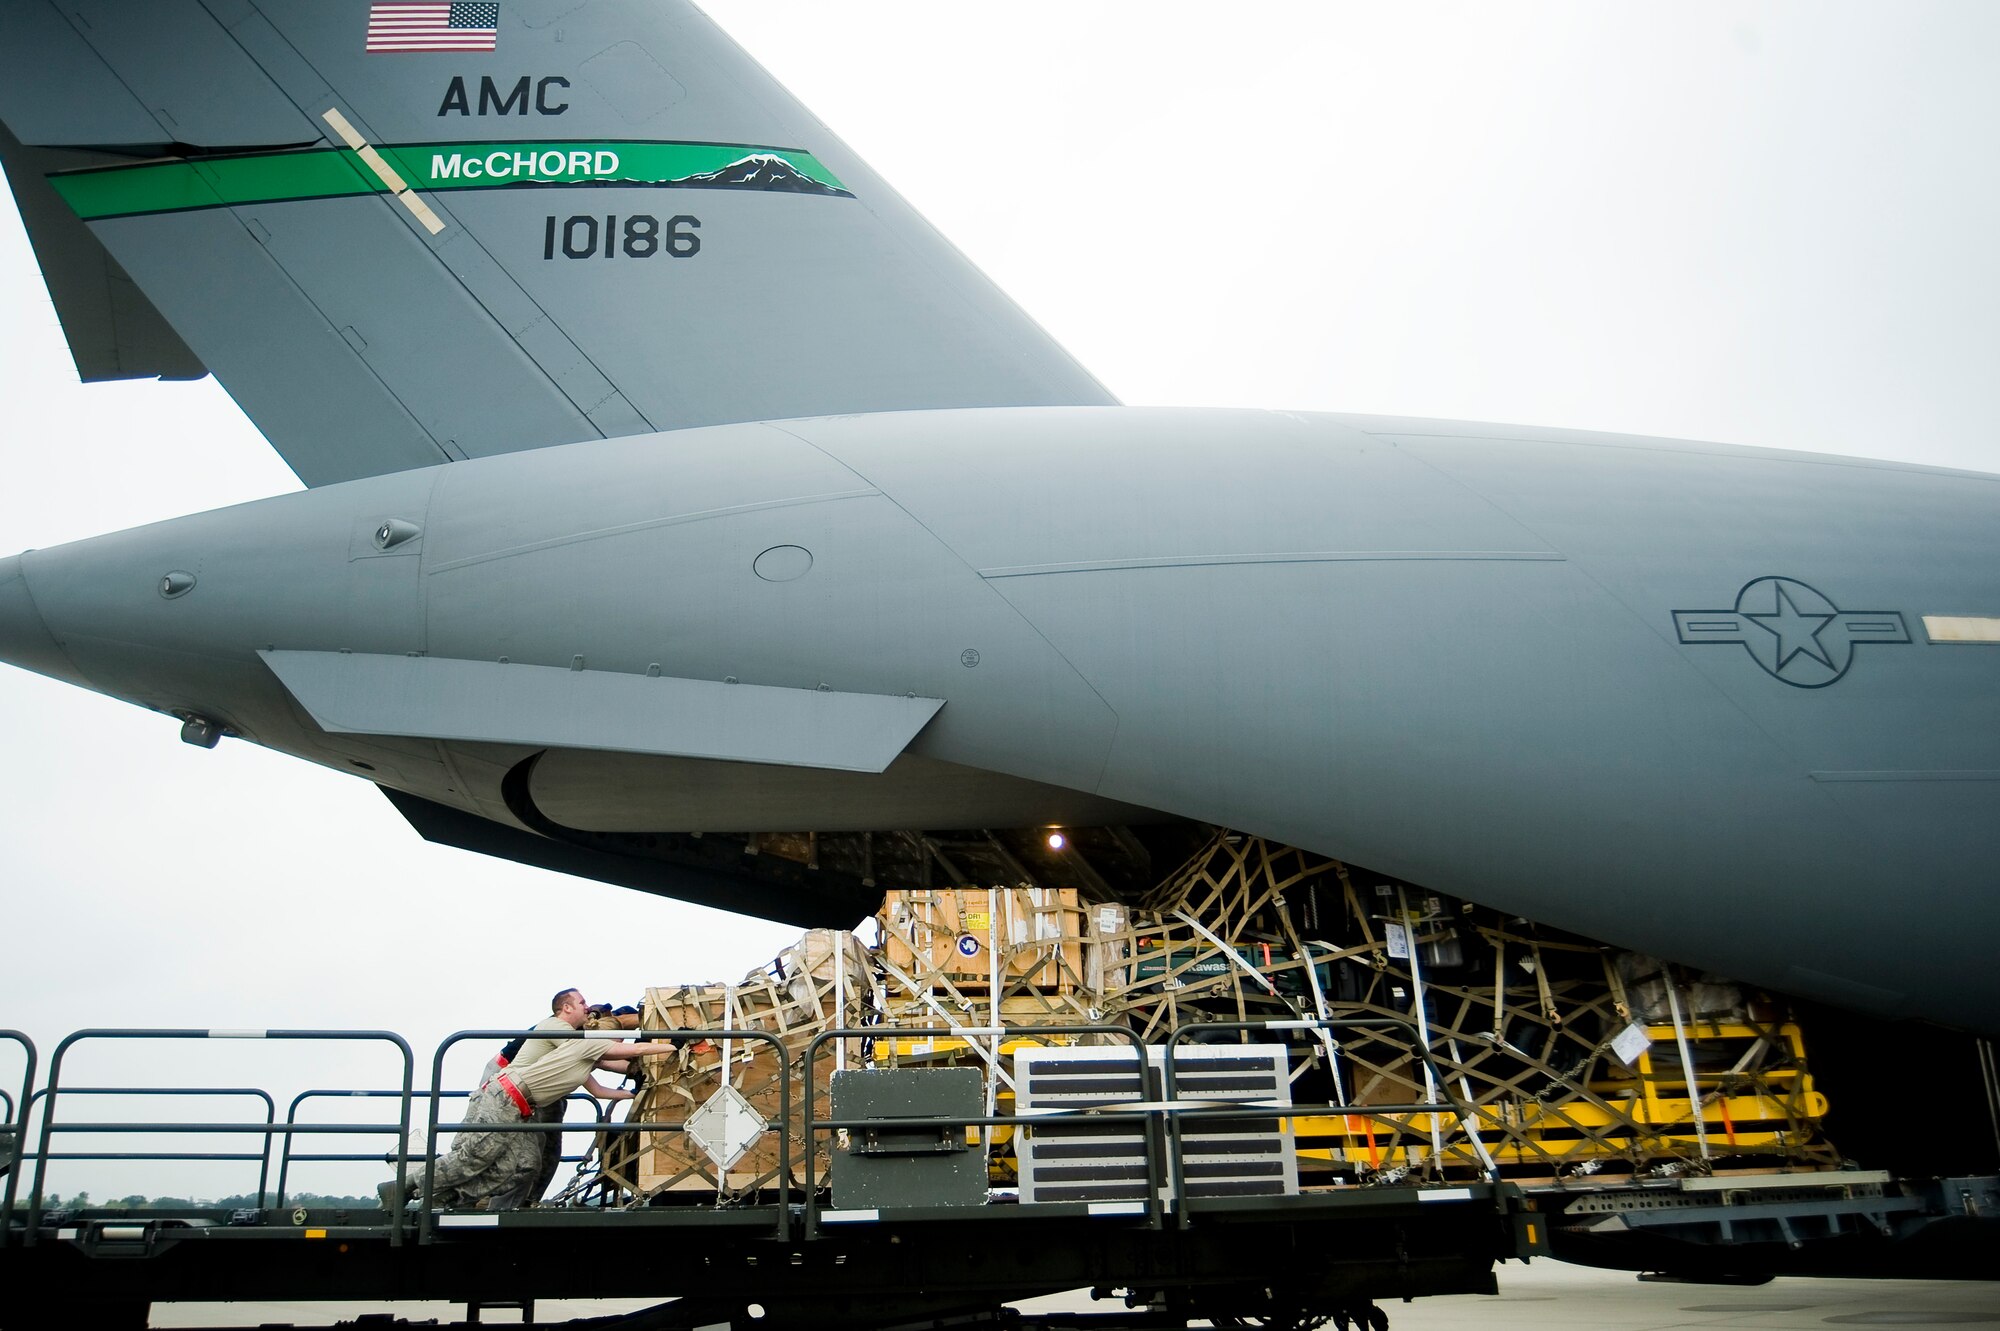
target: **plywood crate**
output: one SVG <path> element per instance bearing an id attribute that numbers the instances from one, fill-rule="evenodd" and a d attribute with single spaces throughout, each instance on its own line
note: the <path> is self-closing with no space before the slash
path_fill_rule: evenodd
<path id="1" fill-rule="evenodd" d="M 948 1036 L 890 1034 L 894 1032 L 944 1027 L 968 1027 L 985 1031 L 995 1025 L 993 1008 L 985 994 L 975 998 L 970 1009 L 956 1009 L 930 998 L 907 995 L 888 988 L 884 994 L 883 1021 L 872 1042 L 876 1059 L 884 1058 L 892 1048 L 900 1056 L 924 1052 L 919 1046 L 930 1046 L 940 1050 L 963 1047 L 964 1039 Z M 1009 994 L 1000 1002 L 997 1025 L 1009 1028 L 1082 1025 L 1094 1022 L 1087 995 L 1035 991 Z M 1048 1037 L 1048 1043 L 1070 1043 L 1081 1037 Z M 1024 1033 L 1005 1037 L 1010 1041 L 1036 1038 Z M 991 1046 L 991 1036 L 977 1036 L 982 1046 Z"/>
<path id="2" fill-rule="evenodd" d="M 776 1036 L 783 1051 L 764 1040 L 689 1039 L 674 1055 L 647 1060 L 647 1084 L 633 1104 L 630 1121 L 680 1124 L 728 1082 L 772 1127 L 726 1174 L 683 1132 L 639 1133 L 634 1147 L 607 1151 L 604 1172 L 632 1196 L 647 1197 L 666 1192 L 746 1193 L 777 1186 L 781 1133 L 790 1133 L 792 1182 L 804 1182 L 805 1053 L 817 1035 L 839 1026 L 860 1026 L 869 1010 L 869 962 L 866 950 L 851 933 L 827 930 L 811 932 L 771 966 L 734 985 L 709 984 L 647 989 L 642 1014 L 645 1030 L 717 1031 L 727 1029 L 763 1031 Z M 824 1044 L 812 1070 L 818 1114 L 825 1117 L 827 1091 L 838 1050 Z M 818 1144 L 815 1178 L 826 1178 L 824 1141 Z M 851 1065 L 859 1054 L 857 1040 L 844 1051 Z M 781 1101 L 789 1094 L 789 1120 L 781 1112 Z"/>
<path id="3" fill-rule="evenodd" d="M 1075 890 L 1038 887 L 986 888 L 957 887 L 889 892 L 878 917 L 883 933 L 881 958 L 922 986 L 943 981 L 964 993 L 983 992 L 991 987 L 996 952 L 1003 987 L 1024 986 L 1066 993 L 1084 986 L 1085 912 Z"/>

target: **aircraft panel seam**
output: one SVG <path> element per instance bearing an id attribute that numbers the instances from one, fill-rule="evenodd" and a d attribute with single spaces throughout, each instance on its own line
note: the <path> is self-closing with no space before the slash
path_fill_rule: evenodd
<path id="1" fill-rule="evenodd" d="M 50 8 L 54 9 L 60 18 L 76 33 L 77 37 L 139 108 L 162 130 L 163 142 L 172 141 L 176 136 L 159 123 L 157 111 L 147 105 L 146 101 L 92 40 L 86 24 L 79 27 L 77 20 L 78 16 L 66 11 L 59 5 L 51 3 Z"/>
<path id="2" fill-rule="evenodd" d="M 235 206 L 225 210 L 251 236 L 267 259 L 300 298 L 347 347 L 353 359 L 407 418 L 415 430 L 437 450 L 441 462 L 462 461 L 467 456 L 449 441 L 439 439 L 368 358 L 352 346 L 342 325 L 336 323 L 312 293 L 270 249 L 251 227 L 244 211 Z"/>
<path id="3" fill-rule="evenodd" d="M 1460 561 L 1533 561 L 1566 562 L 1567 556 L 1555 551 L 1309 551 L 1145 557 L 1121 559 L 1062 562 L 1038 565 L 1005 566 L 979 570 L 981 578 L 994 579 L 1083 572 L 1115 571 L 1133 569 L 1337 562 Z"/>
<path id="4" fill-rule="evenodd" d="M 531 296 L 473 232 L 461 223 L 455 227 L 455 238 L 460 237 L 482 255 L 514 293 L 537 316 L 516 332 L 499 314 L 492 303 L 440 246 L 426 243 L 426 247 L 442 269 L 518 348 L 524 357 L 544 375 L 553 391 L 575 408 L 585 424 L 603 437 L 613 437 L 614 431 L 595 414 L 614 400 L 641 426 L 641 432 L 658 428 L 603 372 L 542 305 Z M 577 361 L 560 375 L 522 339 L 522 334 L 536 322 L 545 323 Z M 309 102 L 323 98 L 352 102 L 340 94 L 319 70 L 265 14 L 255 11 L 271 38 L 281 43 L 319 83 L 318 96 L 308 96 Z M 409 190 L 396 194 L 391 195 L 401 201 L 412 219 L 433 239 L 446 229 L 449 211 L 442 213 Z M 310 122 L 313 118 L 306 102 L 283 84 L 263 60 L 245 46 L 240 35 L 227 24 L 220 25 L 254 63 Z M 564 383 L 579 366 L 588 366 L 603 388 L 588 405 Z M 357 141 L 368 137 L 335 107 L 329 109 L 341 119 L 335 130 L 347 126 L 341 137 L 352 134 Z M 460 450 L 440 446 L 446 460 L 464 460 L 466 455 Z M 565 442 L 551 439 L 547 443 Z"/>
<path id="5" fill-rule="evenodd" d="M 528 293 L 471 229 L 457 222 L 450 242 L 467 244 L 490 264 L 495 276 L 490 284 L 510 293 L 535 315 L 515 331 L 495 308 L 495 302 L 463 264 L 454 263 L 447 244 L 423 242 L 426 250 L 448 277 L 541 374 L 552 391 L 575 410 L 585 425 L 607 439 L 617 432 L 599 421 L 595 413 L 615 400 L 645 432 L 658 428 L 644 415 L 536 299 Z M 402 204 L 430 239 L 440 235 L 455 221 L 447 208 L 440 212 L 408 190 L 384 196 Z M 524 340 L 525 333 L 538 326 L 546 327 L 558 339 L 557 348 L 575 356 L 569 367 L 558 372 L 546 359 L 549 347 L 540 354 Z M 598 383 L 570 384 L 585 367 Z M 587 389 L 595 394 L 588 403 L 580 394 Z M 545 440 L 544 445 L 573 441 Z"/>
<path id="6" fill-rule="evenodd" d="M 17 579 L 30 607 L 41 623 L 44 630 L 64 659 L 80 678 L 91 678 L 78 664 L 69 648 L 67 636 L 58 632 L 50 622 L 41 607 L 27 576 L 25 555 L 33 554 L 33 550 L 24 552 L 17 566 Z"/>
<path id="7" fill-rule="evenodd" d="M 1681 669 L 1693 672 L 1731 709 L 1783 759 L 1799 763 L 1797 755 L 1752 714 L 1747 705 L 1722 685 L 1721 681 L 1698 664 L 1688 653 L 1679 652 L 1676 657 Z M 1489 506 L 1544 543 L 1553 547 L 1555 543 L 1523 518 L 1447 468 L 1404 446 L 1398 437 L 1379 436 L 1408 457 Z M 1620 609 L 1667 648 L 1678 647 L 1678 637 L 1669 638 L 1666 625 L 1673 623 L 1670 615 L 1658 623 L 1611 589 L 1587 567 L 1572 560 L 1576 572 L 1603 597 Z M 1835 826 L 1842 826 L 1841 813 L 1829 791 L 1821 791 L 1821 798 L 1831 809 Z M 1460 439 L 1464 436 L 1427 436 L 1445 439 Z"/>
<path id="8" fill-rule="evenodd" d="M 1089 677 L 1047 635 L 1021 608 L 994 588 L 995 595 L 1057 659 L 1063 663 L 1099 703 L 1111 719 L 1112 727 L 1087 793 L 1100 793 L 1122 726 L 1122 718 Z M 988 581 L 960 552 L 894 496 L 842 458 L 836 456 L 811 439 L 784 425 L 767 423 L 768 427 L 786 433 L 870 486 L 898 511 L 933 540 L 953 559 L 982 582 Z"/>
<path id="9" fill-rule="evenodd" d="M 536 298 L 527 291 L 477 234 L 460 223 L 454 236 L 459 243 L 468 245 L 491 265 L 498 281 L 535 314 L 519 333 L 509 327 L 462 266 L 453 263 L 447 248 L 427 246 L 440 265 L 549 381 L 552 388 L 579 411 L 586 423 L 608 439 L 618 432 L 599 421 L 596 413 L 614 401 L 640 425 L 639 434 L 660 428 L 630 399 Z M 558 349 L 565 349 L 575 357 L 574 363 L 559 373 L 540 355 L 522 339 L 528 330 L 538 325 L 544 326 L 559 340 Z M 585 367 L 599 382 L 594 386 L 572 382 Z M 582 394 L 587 386 L 597 391 L 587 406 Z M 448 207 L 441 216 L 451 218 Z"/>
<path id="10" fill-rule="evenodd" d="M 309 95 L 305 101 L 278 76 L 267 61 L 251 50 L 239 29 L 253 14 L 267 33 L 291 53 L 302 69 L 318 80 L 324 96 L 335 96 L 331 85 L 312 62 L 252 3 L 249 12 L 235 24 L 227 23 L 211 9 L 207 0 L 201 0 L 201 7 L 253 65 L 308 123 L 315 121 L 308 102 L 319 99 Z M 366 358 L 357 352 L 355 358 L 410 421 L 417 431 L 436 448 L 442 462 L 463 461 L 467 456 L 454 442 L 439 439 Z M 265 247 L 266 256 L 309 306 L 331 327 L 338 328 L 303 284 Z M 242 225 L 246 217 L 240 207 L 232 206 L 226 210 Z M 357 131 L 343 117 L 341 122 L 351 134 Z M 412 218 L 423 226 L 421 217 Z"/>
<path id="11" fill-rule="evenodd" d="M 1817 783 L 1837 782 L 1976 781 L 2000 781 L 2000 770 L 1960 769 L 1920 770 L 1826 770 L 1808 772 L 1809 779 Z"/>
<path id="12" fill-rule="evenodd" d="M 368 358 L 353 348 L 342 328 L 285 264 L 272 252 L 264 239 L 251 224 L 255 219 L 247 215 L 244 208 L 231 205 L 215 211 L 227 213 L 279 277 L 320 321 L 323 329 L 334 334 L 363 372 L 408 421 L 411 427 L 436 453 L 435 461 L 440 463 L 463 459 L 464 455 L 437 437 L 386 380 Z M 293 458 L 281 449 L 280 454 L 302 480 L 307 478 L 300 468 L 306 457 Z M 206 352 L 191 347 L 199 359 L 213 371 L 215 358 Z M 115 258 L 110 245 L 104 244 L 105 251 Z M 94 235 L 98 224 L 89 224 Z"/>
<path id="13" fill-rule="evenodd" d="M 799 496 L 723 507 L 566 535 L 440 563 L 428 571 L 432 574 L 439 574 L 497 560 L 649 530 L 756 512 L 822 503 L 881 496 L 878 490 L 868 489 Z"/>
<path id="14" fill-rule="evenodd" d="M 1488 508 L 1553 550 L 1557 545 L 1525 519 L 1449 469 L 1405 445 L 1405 440 L 1435 439 L 1456 442 L 1485 436 L 1365 431 Z M 1748 708 L 1719 682 L 1684 654 L 1680 658 L 1682 668 L 1691 670 L 1778 754 L 1790 759 L 1797 757 L 1751 714 Z M 1601 594 L 1664 644 L 1673 645 L 1663 625 L 1657 625 L 1604 584 L 1588 569 L 1565 556 L 1558 556 L 1573 565 L 1580 576 Z M 1512 442 L 1542 442 L 1533 440 L 1517 440 Z"/>
<path id="15" fill-rule="evenodd" d="M 1992 482 L 2000 481 L 2000 475 L 1962 469 L 1767 448 L 1710 441 L 1657 441 L 1644 437 L 1633 439 L 1595 438 L 1581 439 L 1529 434 L 1480 434 L 1437 431 L 1365 430 L 1358 426 L 1349 426 L 1392 445 L 1407 440 L 1435 439 L 1457 442 L 1591 448 L 1629 452 L 1655 452 L 1675 456 L 1717 457 L 1747 462 L 1778 462 L 1787 464 L 1940 474 Z"/>

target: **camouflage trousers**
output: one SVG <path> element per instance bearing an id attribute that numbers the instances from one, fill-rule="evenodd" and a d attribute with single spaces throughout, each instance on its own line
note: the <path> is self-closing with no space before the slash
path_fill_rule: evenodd
<path id="1" fill-rule="evenodd" d="M 488 1201 L 487 1210 L 510 1210 L 539 1204 L 558 1171 L 562 1152 L 562 1138 L 560 1133 L 534 1134 L 531 1138 L 539 1150 L 538 1166 L 531 1177 L 525 1177 L 517 1187 L 503 1194 L 496 1194 Z M 570 1102 L 566 1098 L 549 1105 L 538 1107 L 530 1121 L 547 1124 L 563 1123 Z"/>
<path id="2" fill-rule="evenodd" d="M 501 1209 L 517 1203 L 540 1171 L 543 1155 L 543 1135 L 529 1132 L 485 1132 L 464 1129 L 454 1134 L 449 1152 L 438 1160 L 427 1204 L 448 1209 Z M 465 1128 L 525 1123 L 518 1109 L 496 1080 L 472 1096 L 462 1123 Z M 421 1187 L 421 1167 L 413 1165 L 411 1177 Z"/>

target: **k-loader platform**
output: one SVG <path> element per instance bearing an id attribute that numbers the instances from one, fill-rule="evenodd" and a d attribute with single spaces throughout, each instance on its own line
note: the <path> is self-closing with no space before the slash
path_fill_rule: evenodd
<path id="1" fill-rule="evenodd" d="M 516 1307 L 527 1324 L 661 1328 L 1176 1327 L 1204 1318 L 1219 1326 L 1387 1328 L 1384 1303 L 1429 1295 L 1495 1292 L 1494 1264 L 1546 1251 L 1547 1231 L 1518 1188 L 1498 1182 L 1301 1189 L 1280 1158 L 1294 1113 L 1452 1113 L 1453 1105 L 1298 1106 L 1244 1073 L 1264 1041 L 1316 1023 L 1221 1023 L 1150 1045 L 1116 1027 L 1036 1028 L 1034 1038 L 1066 1037 L 1092 1057 L 1046 1068 L 1064 1094 L 1002 1115 L 961 1091 L 967 1069 L 831 1067 L 878 1030 L 827 1030 L 797 1057 L 798 1077 L 781 1081 L 773 1120 L 722 1096 L 677 1124 L 595 1121 L 583 1172 L 557 1203 L 504 1211 L 330 1209 L 289 1200 L 295 1165 L 373 1161 L 428 1190 L 436 1160 L 410 1145 L 425 1119 L 440 1150 L 453 1138 L 443 1063 L 450 1047 L 521 1032 L 460 1031 L 438 1046 L 424 1091 L 407 1041 L 384 1031 L 87 1030 L 63 1039 L 38 1085 L 35 1047 L 20 1033 L 0 1032 L 26 1052 L 27 1071 L 0 1144 L 7 1225 L 0 1232 L 0 1328 L 146 1325 L 152 1305 L 177 1302 L 445 1300 L 465 1306 L 468 1325 L 490 1308 Z M 64 1081 L 64 1060 L 85 1042 L 243 1040 L 388 1044 L 402 1063 L 400 1088 L 300 1092 L 284 1110 L 269 1092 L 235 1086 L 80 1086 Z M 50 1165 L 223 1160 L 258 1169 L 257 1206 L 66 1210 L 45 1192 Z M 764 1186 L 730 1193 L 664 1191 L 635 1205 L 588 1186 L 590 1162 L 635 1135 L 640 1147 L 685 1134 L 726 1169 L 755 1143 L 777 1154 Z M 259 1107 L 247 1118 L 199 1122 L 93 1115 L 92 1106 L 156 1097 L 230 1097 Z M 571 1323 L 535 1322 L 536 1303 L 569 1298 L 656 1298 L 643 1313 Z M 576 1037 L 778 1044 L 767 1031 L 574 1031 Z M 1028 1317 L 1005 1305 L 1040 1295 L 1089 1289 L 1102 1313 Z M 988 1167 L 999 1151 L 1031 1159 L 998 1188 Z M 477 1131 L 561 1133 L 565 1125 L 530 1121 Z M 175 1148 L 220 1137 L 250 1148 L 195 1152 Z M 369 1122 L 352 1119 L 355 1103 L 384 1111 Z M 346 1325 L 399 1325 L 392 1313 Z M 1016 1033 L 956 1029 L 957 1037 Z"/>

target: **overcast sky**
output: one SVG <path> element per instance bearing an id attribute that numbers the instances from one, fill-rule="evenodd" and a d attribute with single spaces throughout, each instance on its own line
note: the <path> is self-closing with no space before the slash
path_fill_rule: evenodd
<path id="1" fill-rule="evenodd" d="M 2000 7 L 1986 2 L 1397 4 L 1044 0 L 979 3 L 711 0 L 708 11 L 1125 402 L 1379 412 L 1594 428 L 1873 456 L 2000 472 L 2000 79 Z M 62 1032 L 85 1025 L 395 1027 L 426 1051 L 448 1029 L 528 1022 L 559 984 L 626 1001 L 647 985 L 735 978 L 795 937 L 793 931 L 423 845 L 368 784 L 231 741 L 208 753 L 180 744 L 171 720 L 1 667 L 0 1025 L 26 1028 L 47 1052 Z M 40 547 L 297 487 L 294 479 L 214 383 L 80 386 L 13 211 L 0 207 L 0 548 Z M 311 1051 L 267 1078 L 238 1046 L 233 1076 L 301 1084 L 388 1080 L 387 1067 Z M 159 1074 L 122 1052 L 77 1067 L 101 1084 Z M 174 1184 L 215 1194 L 245 1185 L 240 1175 Z"/>

